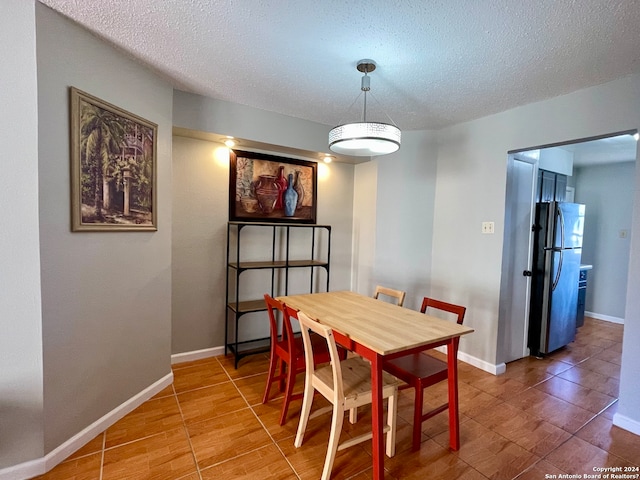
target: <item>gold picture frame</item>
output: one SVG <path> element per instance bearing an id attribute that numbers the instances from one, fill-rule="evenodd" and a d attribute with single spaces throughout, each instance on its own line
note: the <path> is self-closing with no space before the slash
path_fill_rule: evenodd
<path id="1" fill-rule="evenodd" d="M 70 86 L 71 151 L 71 231 L 157 231 L 157 125 L 78 89 Z"/>

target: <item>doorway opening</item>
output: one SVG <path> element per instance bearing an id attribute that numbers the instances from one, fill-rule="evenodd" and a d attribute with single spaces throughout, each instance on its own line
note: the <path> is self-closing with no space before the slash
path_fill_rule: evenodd
<path id="1" fill-rule="evenodd" d="M 630 244 L 635 161 L 637 156 L 637 130 L 633 130 L 508 152 L 508 158 L 504 240 L 499 318 L 498 353 L 497 363 L 501 366 L 529 355 L 528 340 L 531 285 L 532 258 L 533 244 L 532 221 L 537 202 L 548 200 L 549 195 L 562 202 L 572 201 L 586 205 L 584 236 L 581 263 L 592 266 L 593 270 L 586 271 L 588 280 L 582 307 L 588 317 L 610 322 L 623 323 Z M 553 182 L 553 193 L 540 182 L 543 172 L 559 180 Z"/>

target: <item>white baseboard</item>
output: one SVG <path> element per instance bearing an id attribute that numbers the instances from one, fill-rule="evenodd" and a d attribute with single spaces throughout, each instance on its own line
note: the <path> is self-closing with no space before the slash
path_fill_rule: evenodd
<path id="1" fill-rule="evenodd" d="M 175 364 L 223 355 L 224 353 L 224 346 L 220 346 L 211 348 L 176 354 L 172 354 L 171 361 L 172 365 Z M 500 375 L 506 371 L 506 363 L 495 365 L 479 359 L 459 350 L 457 359 L 494 375 Z M 446 355 L 446 346 L 442 346 L 435 349 Z"/>
<path id="2" fill-rule="evenodd" d="M 197 360 L 210 357 L 219 356 L 224 354 L 224 346 L 220 346 L 199 350 L 171 355 L 171 365 L 175 364 L 180 363 Z"/>
<path id="3" fill-rule="evenodd" d="M 618 324 L 624 324 L 624 318 L 615 317 L 607 315 L 600 314 L 592 312 L 585 311 L 585 315 L 586 317 L 590 317 L 596 319 Z"/>
<path id="4" fill-rule="evenodd" d="M 482 370 L 495 375 L 499 375 L 505 373 L 507 364 L 503 363 L 495 365 L 485 361 L 461 351 L 458 351 L 458 359 L 463 362 L 471 365 Z M 447 353 L 446 346 L 436 347 L 435 349 L 445 354 Z"/>
<path id="5" fill-rule="evenodd" d="M 40 459 L 33 460 L 9 467 L 0 470 L 0 480 L 25 480 L 45 473 L 44 463 L 44 458 L 38 458 Z"/>
<path id="6" fill-rule="evenodd" d="M 640 422 L 620 414 L 621 413 L 615 413 L 613 417 L 613 424 L 636 435 L 640 435 Z"/>
<path id="7" fill-rule="evenodd" d="M 499 375 L 505 373 L 506 369 L 506 363 L 496 364 L 492 364 L 465 353 L 466 352 L 458 352 L 458 358 L 462 361 L 494 375 Z"/>
<path id="8" fill-rule="evenodd" d="M 173 373 L 171 372 L 145 389 L 129 399 L 72 437 L 43 457 L 6 468 L 0 470 L 0 480 L 22 480 L 43 474 L 50 470 L 102 432 L 114 424 L 119 420 L 168 386 L 173 383 Z"/>

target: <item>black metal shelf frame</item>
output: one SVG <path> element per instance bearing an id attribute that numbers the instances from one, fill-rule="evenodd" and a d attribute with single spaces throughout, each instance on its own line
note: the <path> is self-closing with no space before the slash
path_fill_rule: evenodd
<path id="1" fill-rule="evenodd" d="M 314 291 L 314 273 L 317 268 L 323 268 L 326 273 L 326 291 L 329 291 L 331 243 L 331 225 L 248 222 L 227 222 L 227 244 L 226 255 L 227 260 L 225 324 L 225 355 L 230 351 L 234 356 L 235 369 L 240 359 L 251 354 L 268 351 L 270 347 L 270 338 L 262 338 L 240 341 L 238 339 L 240 318 L 245 314 L 266 311 L 266 306 L 263 299 L 249 300 L 240 301 L 241 274 L 246 271 L 271 269 L 271 277 L 269 294 L 273 297 L 280 295 L 289 295 L 289 269 L 310 268 L 309 294 Z M 241 231 L 247 227 L 272 228 L 271 260 L 266 260 L 245 262 L 241 261 Z M 310 258 L 305 260 L 290 260 L 290 238 L 292 229 L 306 229 L 312 228 Z M 315 259 L 317 238 L 316 231 L 323 230 L 327 232 L 326 245 L 326 260 Z M 276 274 L 277 270 L 284 270 L 284 292 L 276 292 Z M 285 244 L 284 259 L 277 258 L 277 240 L 284 234 Z M 229 323 L 233 318 L 234 324 L 233 340 L 229 338 Z M 235 257 L 231 252 L 232 234 L 235 228 Z M 231 284 L 235 287 L 233 296 L 230 291 Z"/>

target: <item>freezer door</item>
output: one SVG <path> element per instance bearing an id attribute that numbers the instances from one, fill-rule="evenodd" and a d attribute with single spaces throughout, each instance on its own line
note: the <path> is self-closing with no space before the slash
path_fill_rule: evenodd
<path id="1" fill-rule="evenodd" d="M 585 206 L 581 204 L 571 203 L 554 203 L 549 204 L 555 212 L 554 219 L 555 224 L 554 233 L 555 237 L 553 244 L 553 248 L 581 248 L 582 246 L 584 224 Z"/>

